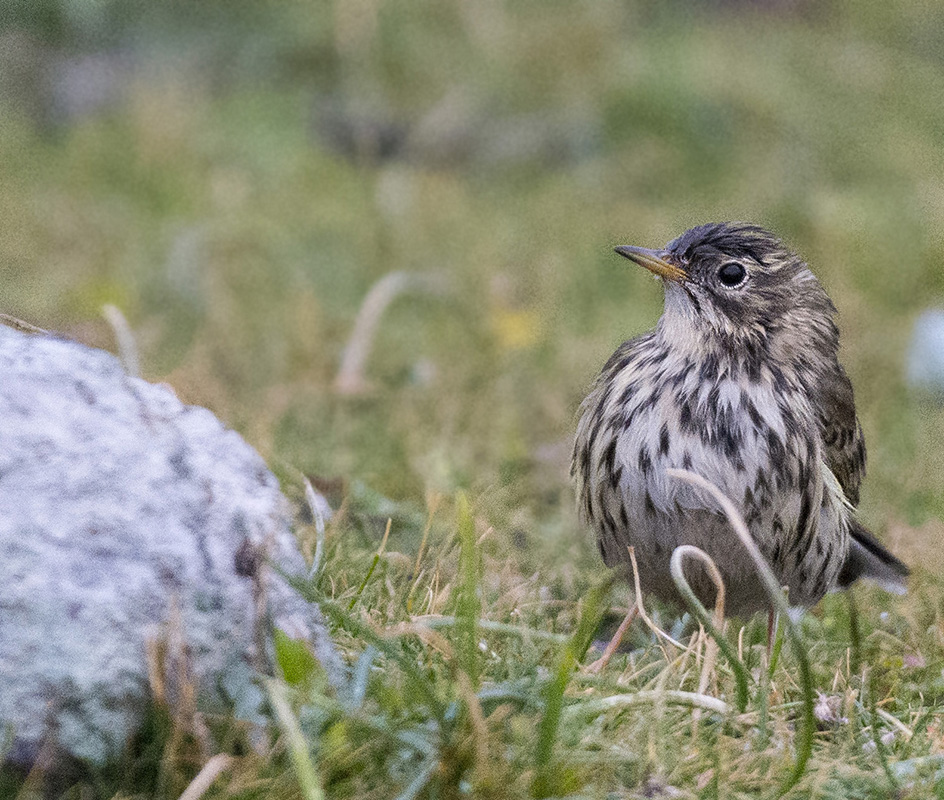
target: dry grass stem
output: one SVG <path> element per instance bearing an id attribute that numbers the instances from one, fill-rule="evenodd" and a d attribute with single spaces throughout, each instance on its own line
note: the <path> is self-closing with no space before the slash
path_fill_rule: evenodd
<path id="1" fill-rule="evenodd" d="M 598 674 L 607 666 L 617 650 L 630 626 L 638 615 L 638 607 L 635 602 L 635 597 L 634 602 L 621 622 L 616 631 L 608 643 L 601 657 L 586 667 L 585 670 L 588 674 Z"/>
<path id="2" fill-rule="evenodd" d="M 770 568 L 765 558 L 754 541 L 740 513 L 733 503 L 720 489 L 700 475 L 687 470 L 675 469 L 666 469 L 666 475 L 686 482 L 708 491 L 721 507 L 734 531 L 749 554 L 761 579 L 770 574 Z M 779 584 L 774 580 L 775 593 L 783 594 Z"/>
<path id="3" fill-rule="evenodd" d="M 0 323 L 7 325 L 7 326 L 24 333 L 43 335 L 49 335 L 48 331 L 7 314 L 0 313 Z"/>
<path id="4" fill-rule="evenodd" d="M 644 705 L 669 704 L 690 706 L 727 716 L 731 710 L 730 706 L 722 700 L 705 694 L 669 689 L 658 689 L 656 690 L 645 690 L 629 694 L 620 694 L 589 700 L 567 708 L 565 712 L 568 716 L 595 716 L 607 711 Z"/>
<path id="5" fill-rule="evenodd" d="M 217 754 L 208 760 L 194 779 L 190 783 L 185 791 L 180 795 L 179 800 L 199 800 L 221 774 L 229 768 L 234 760 L 231 756 L 224 754 Z"/>
<path id="6" fill-rule="evenodd" d="M 691 545 L 681 545 L 673 551 L 672 562 L 678 564 L 678 568 L 682 570 L 681 563 L 686 557 L 694 558 L 704 564 L 716 588 L 716 597 L 714 613 L 714 623 L 716 628 L 723 633 L 724 628 L 725 588 L 723 577 L 713 559 L 701 549 Z M 703 626 L 700 630 L 700 639 L 705 642 L 705 656 L 699 679 L 698 694 L 705 694 L 716 664 L 718 649 L 718 644 L 713 637 L 706 636 Z M 693 720 L 693 725 L 697 725 L 701 713 L 696 710 Z"/>
<path id="7" fill-rule="evenodd" d="M 112 329 L 115 336 L 120 358 L 126 372 L 133 377 L 140 377 L 140 363 L 137 346 L 133 332 L 125 316 L 117 306 L 110 304 L 105 304 L 102 308 L 102 314 Z"/>
<path id="8" fill-rule="evenodd" d="M 303 477 L 305 497 L 315 525 L 316 535 L 316 546 L 309 574 L 310 579 L 316 577 L 320 569 L 324 551 L 326 532 L 326 522 L 332 518 L 332 509 L 323 495 L 316 491 L 307 477 Z"/>
<path id="9" fill-rule="evenodd" d="M 414 575 L 419 575 L 423 556 L 425 552 L 429 536 L 435 515 L 442 499 L 440 494 L 430 491 L 427 495 L 427 517 L 422 536 L 420 545 L 418 549 L 413 572 Z"/>
<path id="10" fill-rule="evenodd" d="M 795 685 L 803 694 L 802 713 L 796 732 L 796 754 L 793 768 L 777 790 L 782 794 L 794 787 L 804 774 L 812 752 L 816 723 L 814 715 L 814 694 L 809 656 L 805 648 L 800 631 L 791 618 L 787 599 L 770 566 L 752 537 L 743 518 L 733 503 L 719 488 L 703 477 L 689 470 L 667 469 L 667 475 L 708 491 L 722 509 L 729 523 L 753 561 L 758 576 L 767 594 L 773 609 L 783 615 L 789 636 L 790 644 L 797 661 L 799 680 Z"/>
<path id="11" fill-rule="evenodd" d="M 402 293 L 412 290 L 435 294 L 443 294 L 447 285 L 444 276 L 433 273 L 392 272 L 386 275 L 374 284 L 363 301 L 356 318 L 353 331 L 343 351 L 339 370 L 334 383 L 335 391 L 341 395 L 354 396 L 368 393 L 371 387 L 366 375 L 366 364 L 383 315 L 390 304 Z"/>
<path id="12" fill-rule="evenodd" d="M 914 735 L 914 731 L 907 726 L 897 718 L 880 707 L 876 707 L 875 710 L 878 716 L 879 716 L 890 724 L 904 735 L 906 741 L 910 740 Z"/>
<path id="13" fill-rule="evenodd" d="M 637 608 L 640 617 L 645 623 L 656 635 L 675 647 L 682 651 L 687 650 L 686 646 L 676 640 L 667 633 L 659 628 L 650 618 L 646 612 L 643 603 L 643 597 L 639 575 L 638 566 L 633 546 L 628 546 L 628 551 L 633 573 L 633 577 Z"/>
<path id="14" fill-rule="evenodd" d="M 382 635 L 390 637 L 399 637 L 407 635 L 416 636 L 420 641 L 436 650 L 446 658 L 451 659 L 455 657 L 453 646 L 448 639 L 433 629 L 425 625 L 405 622 L 400 622 L 388 628 Z"/>

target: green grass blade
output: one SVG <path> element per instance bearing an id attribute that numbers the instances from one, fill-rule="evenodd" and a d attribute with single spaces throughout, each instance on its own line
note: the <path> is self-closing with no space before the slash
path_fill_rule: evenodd
<path id="1" fill-rule="evenodd" d="M 879 715 L 877 707 L 874 676 L 874 671 L 870 669 L 867 682 L 868 694 L 868 706 L 870 711 L 871 725 L 870 723 L 871 738 L 884 773 L 890 785 L 890 797 L 900 797 L 901 789 L 898 780 L 890 767 L 886 745 L 882 739 L 879 722 Z"/>
<path id="2" fill-rule="evenodd" d="M 401 794 L 397 796 L 396 800 L 414 800 L 424 788 L 435 773 L 438 767 L 438 761 L 435 757 L 427 760 L 410 783 Z"/>
<path id="3" fill-rule="evenodd" d="M 319 774 L 311 755 L 306 739 L 288 701 L 284 684 L 275 680 L 266 680 L 265 684 L 275 716 L 288 744 L 289 752 L 304 800 L 324 800 Z"/>
<path id="4" fill-rule="evenodd" d="M 348 688 L 348 701 L 352 709 L 358 709 L 362 707 L 366 697 L 371 667 L 378 651 L 376 647 L 369 644 L 357 660 Z"/>
<path id="5" fill-rule="evenodd" d="M 776 670 L 782 649 L 784 638 L 784 626 L 777 620 L 774 642 L 768 668 L 769 675 L 772 677 Z"/>
<path id="6" fill-rule="evenodd" d="M 370 627 L 351 615 L 335 601 L 322 598 L 318 600 L 323 613 L 357 639 L 374 647 L 399 666 L 411 688 L 421 696 L 434 715 L 438 724 L 442 725 L 445 719 L 445 705 L 436 692 L 432 684 L 417 666 L 415 656 L 404 653 L 397 639 L 388 639 L 377 634 Z"/>
<path id="7" fill-rule="evenodd" d="M 552 677 L 546 688 L 544 713 L 539 725 L 535 759 L 536 773 L 531 786 L 532 797 L 545 798 L 560 794 L 559 773 L 554 767 L 553 753 L 562 714 L 564 694 L 575 669 L 589 647 L 604 612 L 604 598 L 614 579 L 610 577 L 593 587 L 585 597 L 583 611 L 575 632 L 561 649 Z"/>
<path id="8" fill-rule="evenodd" d="M 466 672 L 474 689 L 478 689 L 481 658 L 478 645 L 478 621 L 481 611 L 479 555 L 476 541 L 474 521 L 468 501 L 463 492 L 457 495 L 457 522 L 460 547 L 457 606 L 456 607 L 456 652 L 460 667 Z"/>
<path id="9" fill-rule="evenodd" d="M 384 535 L 380 545 L 374 556 L 371 564 L 368 570 L 360 584 L 355 594 L 351 599 L 348 605 L 348 611 L 353 609 L 369 582 L 374 573 L 382 555 L 391 529 L 392 519 L 388 518 Z"/>
<path id="10" fill-rule="evenodd" d="M 850 635 L 850 677 L 860 673 L 862 665 L 862 640 L 858 609 L 854 595 L 854 590 L 851 588 L 845 592 L 848 606 Z"/>
<path id="11" fill-rule="evenodd" d="M 670 565 L 672 577 L 680 593 L 692 612 L 708 633 L 714 639 L 732 667 L 735 679 L 738 711 L 742 713 L 746 710 L 749 697 L 748 683 L 750 679 L 748 671 L 738 657 L 737 653 L 725 636 L 715 626 L 711 616 L 695 595 L 684 575 L 682 561 L 685 551 L 681 548 L 677 548 L 672 557 Z"/>
<path id="12" fill-rule="evenodd" d="M 769 745 L 770 704 L 769 699 L 773 670 L 768 664 L 762 664 L 759 674 L 759 685 L 755 700 L 758 712 L 757 732 L 757 750 L 763 750 Z"/>

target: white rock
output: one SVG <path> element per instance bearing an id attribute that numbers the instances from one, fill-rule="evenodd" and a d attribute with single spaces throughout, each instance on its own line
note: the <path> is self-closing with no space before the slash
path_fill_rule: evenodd
<path id="1" fill-rule="evenodd" d="M 251 681 L 260 658 L 257 633 L 269 618 L 287 633 L 309 637 L 329 674 L 338 675 L 340 667 L 316 607 L 307 603 L 268 566 L 267 559 L 289 574 L 306 569 L 289 526 L 287 505 L 276 480 L 257 453 L 204 408 L 184 406 L 168 388 L 127 376 L 114 356 L 66 340 L 22 333 L 0 325 L 0 727 L 15 731 L 14 754 L 26 759 L 50 735 L 67 754 L 98 763 L 119 751 L 141 718 L 149 688 L 147 658 L 148 642 L 183 635 L 202 703 L 224 700 L 220 686 L 237 695 Z M 266 609 L 259 619 L 253 588 L 264 595 Z"/>
<path id="2" fill-rule="evenodd" d="M 928 310 L 919 317 L 915 324 L 908 356 L 907 375 L 909 384 L 913 387 L 944 396 L 944 310 Z"/>

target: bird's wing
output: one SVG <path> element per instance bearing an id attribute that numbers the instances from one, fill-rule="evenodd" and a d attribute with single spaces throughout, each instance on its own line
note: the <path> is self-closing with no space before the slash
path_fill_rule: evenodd
<path id="1" fill-rule="evenodd" d="M 837 365 L 839 370 L 822 379 L 819 387 L 819 427 L 824 447 L 824 460 L 838 481 L 848 501 L 854 506 L 858 505 L 860 486 L 865 474 L 866 464 L 866 452 L 863 432 L 856 415 L 852 385 L 841 365 Z"/>
<path id="2" fill-rule="evenodd" d="M 866 454 L 863 433 L 855 412 L 852 384 L 840 365 L 838 370 L 820 384 L 820 415 L 819 424 L 824 446 L 824 459 L 851 506 L 858 505 L 860 485 L 865 474 Z M 910 571 L 906 564 L 891 553 L 880 541 L 855 519 L 850 517 L 850 535 L 848 555 L 837 579 L 838 586 L 844 588 L 860 577 L 872 579 L 891 592 L 901 593 L 907 589 L 905 581 Z"/>
<path id="3" fill-rule="evenodd" d="M 578 511 L 583 523 L 596 531 L 598 546 L 606 566 L 613 566 L 626 560 L 626 546 L 629 542 L 628 522 L 619 485 L 619 474 L 623 470 L 616 465 L 617 436 L 608 423 L 612 422 L 610 406 L 614 399 L 627 389 L 629 382 L 618 380 L 619 373 L 628 370 L 652 338 L 652 332 L 624 342 L 609 359 L 596 379 L 590 392 L 581 405 L 573 453 L 571 471 L 577 492 Z"/>

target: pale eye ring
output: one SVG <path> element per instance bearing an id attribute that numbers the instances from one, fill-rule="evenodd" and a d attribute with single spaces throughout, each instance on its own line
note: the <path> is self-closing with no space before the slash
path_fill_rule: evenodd
<path id="1" fill-rule="evenodd" d="M 725 287 L 732 288 L 736 288 L 745 282 L 747 276 L 747 272 L 744 266 L 737 262 L 731 261 L 723 264 L 719 269 L 717 274 L 719 280 Z"/>

